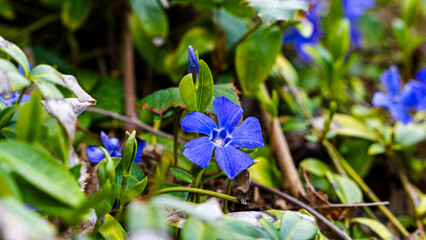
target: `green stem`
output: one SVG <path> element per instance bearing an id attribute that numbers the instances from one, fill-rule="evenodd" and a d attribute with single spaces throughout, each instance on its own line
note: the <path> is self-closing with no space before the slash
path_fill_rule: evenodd
<path id="1" fill-rule="evenodd" d="M 229 195 L 230 193 L 233 180 L 234 179 L 228 179 L 226 190 L 226 194 Z M 223 205 L 223 213 L 226 214 L 227 212 L 228 200 L 225 199 Z"/>
<path id="2" fill-rule="evenodd" d="M 225 194 L 219 193 L 212 191 L 198 188 L 184 187 L 170 187 L 172 188 L 168 188 L 162 189 L 154 193 L 154 195 L 158 195 L 167 193 L 178 192 L 187 192 L 199 194 L 207 195 L 219 198 L 238 203 L 240 203 L 240 201 L 235 197 Z"/>
<path id="3" fill-rule="evenodd" d="M 22 90 L 21 88 L 20 94 L 16 102 L 15 103 L 17 106 L 21 101 L 25 92 L 25 88 L 23 88 Z"/>

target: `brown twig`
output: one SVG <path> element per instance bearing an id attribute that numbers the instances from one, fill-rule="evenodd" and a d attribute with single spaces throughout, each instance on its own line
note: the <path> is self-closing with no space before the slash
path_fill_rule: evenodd
<path id="1" fill-rule="evenodd" d="M 136 118 L 134 117 L 130 117 L 126 116 L 113 112 L 98 108 L 90 107 L 85 111 L 100 114 L 106 116 L 123 121 L 124 122 L 129 123 L 135 126 L 144 130 L 152 133 L 159 136 L 173 140 L 173 135 L 154 128 L 151 126 L 140 121 Z M 178 139 L 178 143 L 182 144 L 182 145 L 186 144 L 186 141 L 182 139 Z"/>
<path id="2" fill-rule="evenodd" d="M 126 116 L 135 117 L 136 115 L 135 107 L 136 103 L 135 82 L 134 56 L 134 50 L 132 38 L 129 25 L 130 20 L 131 16 L 130 12 L 127 12 L 125 18 L 125 24 L 126 26 L 123 35 L 123 44 L 124 52 L 123 56 L 124 74 L 124 86 L 125 114 Z M 125 131 L 129 131 L 135 128 L 135 126 L 125 122 L 124 127 Z"/>
<path id="3" fill-rule="evenodd" d="M 317 211 L 306 204 L 295 198 L 285 193 L 275 189 L 266 186 L 262 184 L 252 180 L 252 184 L 255 186 L 259 187 L 259 188 L 270 192 L 276 195 L 281 197 L 286 200 L 302 208 L 303 208 L 315 217 L 322 222 L 331 230 L 336 234 L 342 239 L 348 240 L 352 239 L 347 235 L 345 231 L 341 229 L 336 226 L 325 217 L 318 212 Z"/>

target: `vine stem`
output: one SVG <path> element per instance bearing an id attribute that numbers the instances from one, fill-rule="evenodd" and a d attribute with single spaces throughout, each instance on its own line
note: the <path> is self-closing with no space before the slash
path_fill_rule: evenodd
<path id="1" fill-rule="evenodd" d="M 229 195 L 231 190 L 233 179 L 231 179 L 229 178 L 227 182 L 226 193 L 228 195 Z M 223 213 L 226 214 L 227 212 L 228 200 L 225 199 L 223 205 Z"/>
<path id="2" fill-rule="evenodd" d="M 115 213 L 115 217 L 117 220 L 120 216 L 123 210 L 123 206 L 121 204 L 121 199 L 125 191 L 125 190 L 127 183 L 127 178 L 129 178 L 123 175 L 123 178 L 121 190 L 117 203 L 118 208 L 116 214 Z"/>
<path id="3" fill-rule="evenodd" d="M 170 187 L 172 188 L 167 188 L 159 190 L 156 192 L 152 194 L 154 195 L 158 195 L 167 193 L 178 192 L 188 192 L 207 195 L 219 198 L 238 203 L 243 203 L 236 197 L 225 194 L 219 193 L 212 191 L 198 188 L 184 187 Z"/>

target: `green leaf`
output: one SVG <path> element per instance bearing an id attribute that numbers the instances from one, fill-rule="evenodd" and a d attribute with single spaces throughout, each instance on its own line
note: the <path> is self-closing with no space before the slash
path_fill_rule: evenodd
<path id="1" fill-rule="evenodd" d="M 300 167 L 305 169 L 310 173 L 316 176 L 321 177 L 325 176 L 326 174 L 326 172 L 330 171 L 331 172 L 332 170 L 328 165 L 321 161 L 317 159 L 313 158 L 309 158 L 302 160 L 302 161 L 299 165 Z"/>
<path id="2" fill-rule="evenodd" d="M 21 200 L 21 196 L 20 189 L 13 178 L 10 174 L 11 173 L 2 168 L 1 164 L 0 166 L 0 186 L 2 186 L 0 189 L 0 198 L 11 197 L 15 198 L 16 199 Z"/>
<path id="3" fill-rule="evenodd" d="M 147 177 L 145 177 L 145 178 L 125 191 L 121 198 L 121 199 L 120 203 L 124 205 L 125 204 L 138 196 L 144 191 L 147 184 Z"/>
<path id="4" fill-rule="evenodd" d="M 368 152 L 369 147 L 371 142 L 366 140 L 360 139 L 344 139 L 340 147 L 340 151 L 344 158 L 352 167 L 358 174 L 360 176 L 363 178 L 368 174 L 373 163 L 374 159 Z"/>
<path id="5" fill-rule="evenodd" d="M 183 170 L 175 168 L 172 168 L 170 169 L 173 175 L 174 176 L 178 179 L 184 182 L 189 183 L 193 183 L 191 174 Z"/>
<path id="6" fill-rule="evenodd" d="M 376 137 L 374 133 L 366 126 L 362 122 L 355 118 L 349 115 L 341 114 L 334 114 L 333 121 L 340 125 L 336 128 L 331 129 L 337 133 L 337 134 L 345 136 L 356 137 L 374 141 L 376 140 Z"/>
<path id="7" fill-rule="evenodd" d="M 130 0 L 130 5 L 133 11 L 136 15 L 142 25 L 141 25 L 144 30 L 146 34 L 152 38 L 157 37 L 161 37 L 163 42 L 166 37 L 167 37 L 169 29 L 168 21 L 167 16 L 157 0 Z"/>
<path id="8" fill-rule="evenodd" d="M 113 217 L 109 214 L 106 214 L 103 223 L 99 228 L 99 232 L 105 240 L 124 240 L 129 239 L 126 232 L 118 221 Z"/>
<path id="9" fill-rule="evenodd" d="M 15 105 L 11 105 L 13 106 L 7 107 L 5 108 L 0 111 L 0 129 L 1 129 L 7 125 L 9 123 L 13 116 L 19 108 L 19 106 Z"/>
<path id="10" fill-rule="evenodd" d="M 17 119 L 16 128 L 17 129 L 16 136 L 18 140 L 24 140 L 29 142 L 33 142 L 37 138 L 41 128 L 43 120 L 43 114 L 42 105 L 40 101 L 41 99 L 40 93 L 37 90 L 32 96 L 30 101 L 25 103 L 20 111 Z"/>
<path id="11" fill-rule="evenodd" d="M 250 173 L 251 180 L 252 179 L 261 183 L 267 186 L 274 188 L 278 187 L 279 183 L 279 175 L 280 177 L 279 170 L 277 169 L 276 165 L 269 161 L 267 158 L 263 157 L 259 157 L 255 159 L 255 164 L 248 168 L 248 170 Z M 277 175 L 277 170 L 278 170 L 278 174 Z"/>
<path id="12" fill-rule="evenodd" d="M 0 211 L 2 214 L 2 219 L 7 220 L 0 223 L 0 227 L 2 230 L 2 236 L 5 239 L 54 239 L 56 234 L 54 226 L 48 222 L 47 222 L 37 213 L 28 211 L 21 203 L 12 198 L 0 198 Z"/>
<path id="13" fill-rule="evenodd" d="M 341 59 L 346 57 L 347 56 L 347 52 L 350 47 L 350 24 L 348 19 L 339 19 L 338 21 L 334 22 L 329 31 L 329 35 L 327 38 L 327 42 L 328 48 L 335 59 Z"/>
<path id="14" fill-rule="evenodd" d="M 23 76 L 21 74 L 18 70 L 15 65 L 8 61 L 0 58 L 0 81 L 3 81 L 2 77 L 5 76 L 11 92 L 13 92 L 21 90 L 27 87 L 32 83 Z"/>
<path id="15" fill-rule="evenodd" d="M 268 220 L 266 218 L 262 217 L 262 218 L 258 220 L 261 225 L 265 231 L 266 232 L 267 232 L 269 236 L 270 236 L 272 240 L 280 240 L 280 234 L 278 230 L 277 229 L 274 224 L 273 224 Z"/>
<path id="16" fill-rule="evenodd" d="M 373 143 L 373 145 L 372 143 L 368 149 L 368 154 L 371 155 L 376 155 L 380 154 L 385 153 L 385 148 L 382 144 L 378 143 Z"/>
<path id="17" fill-rule="evenodd" d="M 223 8 L 228 12 L 238 17 L 243 18 L 253 17 L 255 13 L 253 8 L 251 7 L 250 6 L 248 2 L 239 0 L 228 0 L 222 2 L 223 4 Z"/>
<path id="18" fill-rule="evenodd" d="M 326 174 L 327 178 L 335 191 L 340 200 L 345 204 L 358 203 L 362 202 L 363 199 L 362 192 L 358 185 L 351 179 L 345 176 L 340 175 L 331 173 L 332 172 L 327 172 Z"/>
<path id="19" fill-rule="evenodd" d="M 63 95 L 55 85 L 49 82 L 37 79 L 33 81 L 35 84 L 41 92 L 44 98 L 50 99 L 48 98 L 55 99 L 61 99 L 65 97 Z"/>
<path id="20" fill-rule="evenodd" d="M 422 141 L 426 138 L 426 133 L 425 129 L 415 124 L 409 124 L 405 125 L 401 124 L 396 124 L 395 129 L 395 142 L 400 145 L 405 147 L 414 145 Z"/>
<path id="21" fill-rule="evenodd" d="M 0 0 L 0 16 L 6 19 L 10 20 L 15 18 L 15 13 L 13 8 L 9 1 L 10 0 Z"/>
<path id="22" fill-rule="evenodd" d="M 130 174 L 132 165 L 134 161 L 134 159 L 136 155 L 137 149 L 136 132 L 135 130 L 130 134 L 128 134 L 128 136 L 122 147 L 122 159 L 120 163 L 122 167 L 124 177 L 128 177 Z"/>
<path id="23" fill-rule="evenodd" d="M 182 228 L 181 233 L 181 238 L 187 240 L 209 239 L 208 236 L 214 235 L 214 231 L 211 231 L 212 229 L 201 221 L 194 217 L 189 217 L 185 222 Z"/>
<path id="24" fill-rule="evenodd" d="M 69 137 L 66 131 L 62 125 L 56 118 L 52 116 L 49 116 L 45 118 L 46 122 L 44 126 L 44 132 L 47 133 L 46 139 L 48 142 L 47 144 L 52 151 L 64 162 L 68 159 L 69 152 L 70 150 L 70 146 L 71 146 Z"/>
<path id="25" fill-rule="evenodd" d="M 61 86 L 67 88 L 67 86 L 64 81 L 62 77 L 58 71 L 52 67 L 48 65 L 43 64 L 35 67 L 31 72 L 28 78 L 32 81 L 36 80 L 49 82 L 50 83 L 56 84 Z"/>
<path id="26" fill-rule="evenodd" d="M 197 109 L 199 112 L 203 112 L 207 109 L 211 102 L 213 96 L 214 88 L 214 84 L 213 77 L 209 68 L 207 64 L 202 60 L 199 61 L 200 72 L 198 80 L 198 85 L 196 94 L 197 98 Z"/>
<path id="27" fill-rule="evenodd" d="M 173 107 L 185 108 L 184 103 L 181 97 L 180 98 L 179 88 L 173 87 L 157 91 L 144 98 L 138 102 L 139 106 L 143 108 L 147 109 L 161 116 L 168 110 Z M 237 93 L 235 88 L 233 84 L 216 84 L 214 86 L 213 97 L 221 96 L 225 96 L 231 101 L 240 106 Z M 214 113 L 213 103 L 212 101 L 207 109 L 208 112 Z"/>
<path id="28" fill-rule="evenodd" d="M 44 149 L 36 145 L 32 145 L 24 142 L 9 141 L 0 143 L 0 162 L 5 164 L 12 169 L 12 171 L 33 185 L 51 196 L 72 207 L 76 207 L 83 203 L 85 196 L 81 190 L 79 185 L 70 172 L 66 169 Z"/>
<path id="29" fill-rule="evenodd" d="M 186 106 L 190 112 L 197 111 L 197 97 L 192 75 L 191 72 L 183 77 L 179 85 L 179 90 L 180 96 Z"/>
<path id="30" fill-rule="evenodd" d="M 295 14 L 297 10 L 304 10 L 304 11 L 308 10 L 308 2 L 304 2 L 296 0 L 288 0 L 284 1 L 280 0 L 267 0 L 269 1 L 261 0 L 247 0 L 252 8 L 253 7 L 257 15 L 261 17 L 264 21 L 269 22 L 274 22 L 279 20 L 283 20 L 285 21 L 294 18 Z"/>
<path id="31" fill-rule="evenodd" d="M 30 69 L 28 60 L 25 54 L 19 47 L 12 43 L 6 40 L 0 36 L 0 51 L 2 51 L 11 57 L 23 68 L 26 77 L 27 76 L 29 75 Z"/>
<path id="32" fill-rule="evenodd" d="M 296 212 L 290 211 L 286 211 L 282 219 L 282 224 L 280 229 L 280 233 L 281 239 L 286 240 L 308 240 L 312 239 L 315 235 L 317 231 L 317 227 L 316 226 L 315 221 L 312 217 Z"/>
<path id="33" fill-rule="evenodd" d="M 394 238 L 391 232 L 387 229 L 385 225 L 384 225 L 378 221 L 373 219 L 358 217 L 359 218 L 355 218 L 351 219 L 351 222 L 354 223 L 358 223 L 366 226 L 369 228 L 383 239 L 386 240 L 390 240 L 394 239 Z"/>
<path id="34" fill-rule="evenodd" d="M 127 226 L 130 231 L 141 230 L 145 229 L 154 230 L 158 230 L 164 233 L 168 233 L 169 227 L 166 220 L 163 212 L 152 204 L 144 202 L 137 201 L 133 201 L 129 206 L 127 212 Z"/>
<path id="35" fill-rule="evenodd" d="M 92 1 L 90 0 L 65 0 L 65 1 L 62 6 L 61 13 L 61 17 L 62 23 L 72 31 L 74 31 L 81 27 L 87 19 L 90 13 Z"/>
<path id="36" fill-rule="evenodd" d="M 245 40 L 237 46 L 235 57 L 236 71 L 242 89 L 244 93 L 253 95 L 253 94 L 266 79 L 273 68 L 274 65 L 281 48 L 282 32 L 275 26 L 273 25 L 269 27 L 263 25 Z"/>

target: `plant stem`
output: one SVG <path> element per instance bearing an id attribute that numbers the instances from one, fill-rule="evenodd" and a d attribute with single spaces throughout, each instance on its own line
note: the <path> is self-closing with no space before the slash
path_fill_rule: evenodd
<path id="1" fill-rule="evenodd" d="M 184 187 L 170 187 L 172 188 L 168 188 L 162 189 L 154 193 L 154 195 L 158 195 L 167 193 L 178 192 L 187 192 L 199 194 L 207 195 L 219 198 L 238 203 L 242 203 L 238 200 L 238 198 L 225 194 L 219 193 L 212 191 L 198 188 Z"/>
<path id="2" fill-rule="evenodd" d="M 21 88 L 20 94 L 16 102 L 15 103 L 17 106 L 21 101 L 22 100 L 24 93 L 25 95 L 25 88 L 23 88 L 22 90 Z"/>
<path id="3" fill-rule="evenodd" d="M 233 179 L 228 179 L 226 190 L 225 194 L 226 193 L 228 195 L 229 195 L 231 190 Z M 227 212 L 228 200 L 225 199 L 223 205 L 223 213 L 226 214 Z"/>
<path id="4" fill-rule="evenodd" d="M 123 178 L 121 190 L 118 198 L 117 204 L 118 208 L 116 213 L 115 216 L 116 219 L 120 219 L 119 218 L 122 212 L 123 208 L 123 206 L 121 204 L 121 199 L 125 191 L 125 190 L 127 183 L 127 178 L 129 178 L 123 175 Z"/>

